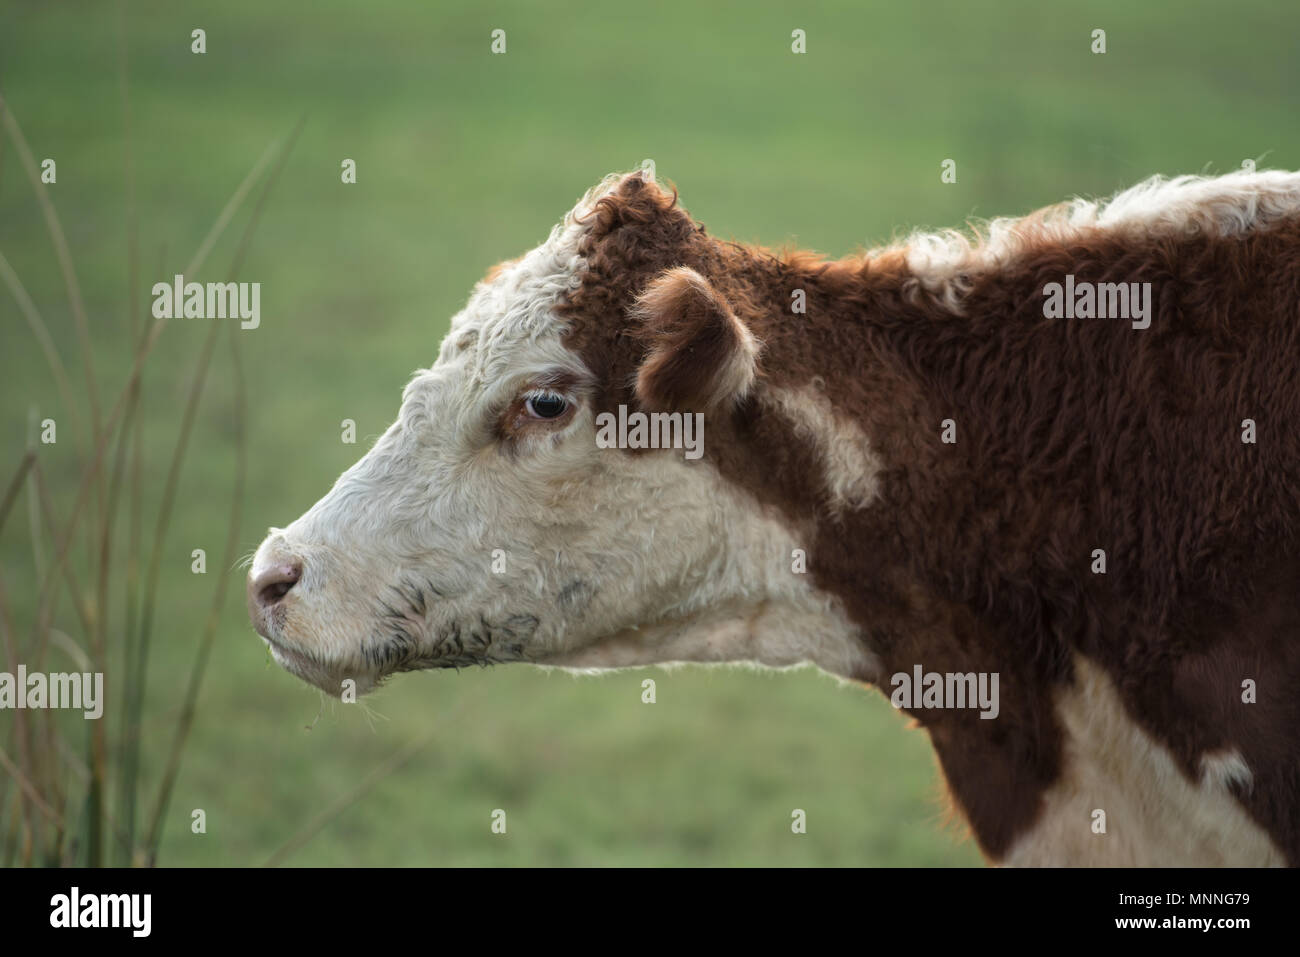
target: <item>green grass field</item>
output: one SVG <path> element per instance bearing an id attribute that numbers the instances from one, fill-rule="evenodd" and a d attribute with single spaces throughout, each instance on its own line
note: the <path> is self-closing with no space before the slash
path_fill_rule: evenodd
<path id="1" fill-rule="evenodd" d="M 58 181 L 48 189 L 67 234 L 89 317 L 102 403 L 118 395 L 130 368 L 132 292 L 145 319 L 151 285 L 182 269 L 243 177 L 271 142 L 305 123 L 257 226 L 238 278 L 262 283 L 262 328 L 241 333 L 250 414 L 248 487 L 239 539 L 244 552 L 307 508 L 394 418 L 407 376 L 433 360 L 450 318 L 489 265 L 534 246 L 589 185 L 651 157 L 694 215 L 718 235 L 843 255 L 916 226 L 959 225 L 970 217 L 1020 213 L 1074 194 L 1105 194 L 1152 174 L 1232 170 L 1251 157 L 1265 166 L 1300 167 L 1298 12 L 1290 2 L 1189 3 L 820 3 L 805 7 L 771 2 L 616 4 L 319 2 L 39 3 L 16 0 L 0 10 L 0 88 L 37 158 L 55 158 Z M 819 673 L 683 668 L 579 678 L 518 667 L 402 676 L 358 706 L 330 702 L 271 663 L 244 616 L 241 571 L 219 567 L 234 468 L 230 359 L 223 343 L 204 396 L 164 553 L 145 725 L 144 780 L 158 777 L 216 575 L 234 576 L 162 842 L 162 865 L 260 865 L 321 814 L 322 826 L 278 858 L 292 865 L 977 865 L 974 845 L 946 825 L 929 742 L 873 691 L 842 686 Z M 0 143 L 0 249 L 42 312 L 77 388 L 83 381 L 70 304 L 35 194 L 8 139 Z M 8 289 L 0 286 L 0 485 L 8 482 L 30 436 L 30 417 L 64 419 L 68 412 Z M 149 361 L 141 404 L 147 505 L 157 499 L 206 323 L 174 321 Z M 25 498 L 0 534 L 4 590 L 22 635 L 30 626 L 37 578 Z M 59 504 L 70 504 L 78 474 L 70 438 L 39 452 Z M 221 239 L 201 279 L 222 279 L 252 205 L 246 204 Z M 388 758 L 432 733 L 402 767 L 367 780 Z M 79 623 L 64 602 L 55 625 L 79 641 Z M 138 224 L 140 268 L 131 285 L 130 224 Z M 192 549 L 208 550 L 208 575 L 190 573 Z M 492 809 L 508 811 L 508 835 L 490 833 Z M 506 55 L 489 54 L 489 33 L 507 30 Z M 357 421 L 358 445 L 339 442 L 342 419 Z M 807 834 L 791 834 L 791 809 L 807 810 Z M 657 704 L 641 704 L 641 680 L 657 680 Z M 807 54 L 790 53 L 792 29 L 807 31 Z M 357 161 L 357 184 L 340 183 L 342 159 Z M 1107 53 L 1090 53 L 1092 29 L 1107 30 Z M 192 29 L 206 30 L 207 53 L 190 53 Z M 191 810 L 206 811 L 207 833 L 191 834 Z M 956 160 L 957 183 L 940 183 L 940 163 Z M 113 587 L 108 615 L 121 616 L 122 588 Z M 110 681 L 105 720 L 119 722 Z M 120 76 L 125 53 L 131 135 Z M 13 716 L 0 712 L 0 743 Z"/>

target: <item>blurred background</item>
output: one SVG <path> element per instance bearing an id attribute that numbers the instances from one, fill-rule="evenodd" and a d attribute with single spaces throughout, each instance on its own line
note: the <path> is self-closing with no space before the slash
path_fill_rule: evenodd
<path id="1" fill-rule="evenodd" d="M 35 188 L 12 130 L 0 135 L 0 249 L 12 274 L 0 291 L 0 488 L 33 458 L 0 531 L 5 631 L 20 651 L 42 637 L 37 594 L 57 578 L 44 668 L 69 671 L 81 653 L 108 672 L 103 738 L 96 749 L 88 722 L 56 715 L 55 732 L 31 739 L 52 814 L 23 806 L 15 712 L 0 712 L 0 863 L 85 862 L 96 839 L 106 862 L 149 859 L 165 865 L 976 865 L 981 855 L 946 815 L 929 742 L 878 694 L 807 670 L 784 673 L 690 667 L 578 678 L 520 667 L 400 676 L 357 706 L 334 703 L 272 664 L 244 615 L 242 570 L 223 562 L 242 437 L 248 453 L 236 558 L 309 507 L 393 420 L 408 375 L 433 361 L 449 320 L 490 265 L 531 248 L 602 175 L 650 160 L 715 235 L 844 255 L 915 227 L 960 225 L 972 217 L 1022 213 L 1076 194 L 1105 195 L 1152 174 L 1300 166 L 1298 11 L 1292 0 L 1147 4 L 1116 2 L 664 3 L 186 2 L 6 2 L 0 12 L 0 88 L 34 160 L 56 159 L 57 181 Z M 243 389 L 224 330 L 198 391 L 207 320 L 171 321 L 148 356 L 131 420 L 118 498 L 100 481 L 59 575 L 56 542 L 86 472 L 89 402 L 82 352 L 90 353 L 102 417 L 123 393 L 150 309 L 150 288 L 189 264 L 247 175 L 269 155 L 195 277 L 261 282 L 261 328 L 238 333 Z M 135 812 L 120 783 L 126 694 L 140 702 Z M 189 701 L 194 710 L 150 855 L 139 854 Z M 121 678 L 147 604 L 153 608 L 146 690 Z M 42 194 L 61 223 L 89 331 L 83 343 Z M 31 329 L 34 310 L 66 368 L 78 409 L 71 410 Z M 197 695 L 190 684 L 219 577 L 228 576 Z M 182 435 L 170 516 L 163 525 L 170 463 Z M 36 443 L 36 421 L 58 421 L 58 443 Z M 42 818 L 63 837 L 33 839 L 25 822 Z M 106 513 L 116 515 L 107 554 L 96 555 Z M 494 808 L 508 811 L 508 835 L 490 833 Z M 642 678 L 656 678 L 657 704 L 641 703 Z M 340 442 L 341 420 L 356 420 L 357 445 Z M 807 811 L 807 834 L 790 833 L 793 808 Z M 111 476 L 120 443 L 113 432 L 102 471 Z M 156 536 L 158 574 L 147 595 L 145 579 Z M 506 30 L 506 53 L 490 53 L 492 30 Z M 193 549 L 206 549 L 206 575 L 191 572 Z M 356 160 L 356 184 L 341 183 L 342 160 Z M 806 54 L 791 53 L 792 30 L 806 31 Z M 193 29 L 206 31 L 206 54 L 191 53 Z M 199 397 L 188 432 L 181 414 L 192 393 Z M 1106 53 L 1093 54 L 1092 30 L 1105 29 Z M 955 160 L 956 183 L 941 183 L 943 160 Z"/>

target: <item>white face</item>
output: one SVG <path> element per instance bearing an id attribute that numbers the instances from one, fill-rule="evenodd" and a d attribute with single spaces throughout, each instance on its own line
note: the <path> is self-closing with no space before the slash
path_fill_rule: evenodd
<path id="1" fill-rule="evenodd" d="M 582 229 L 569 216 L 545 243 L 476 288 L 466 308 L 454 318 L 434 367 L 418 373 L 406 388 L 398 420 L 310 511 L 283 529 L 273 529 L 256 553 L 249 575 L 249 612 L 279 664 L 330 694 L 339 695 L 350 678 L 361 694 L 395 671 L 513 661 L 596 669 L 666 660 L 768 660 L 779 665 L 818 656 L 804 646 L 822 641 L 832 615 L 820 599 L 805 600 L 815 620 L 780 648 L 766 648 L 754 629 L 739 634 L 734 625 L 771 594 L 788 589 L 791 534 L 723 484 L 713 468 L 671 449 L 636 455 L 597 446 L 591 373 L 563 341 L 565 328 L 554 312 L 561 295 L 575 284 L 583 265 L 576 252 Z M 830 666 L 845 673 L 861 668 L 850 652 L 836 649 Z"/>

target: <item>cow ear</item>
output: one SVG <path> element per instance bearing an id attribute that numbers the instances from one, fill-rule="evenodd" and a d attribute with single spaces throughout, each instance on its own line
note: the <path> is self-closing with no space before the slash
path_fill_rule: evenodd
<path id="1" fill-rule="evenodd" d="M 755 378 L 760 343 L 703 275 L 687 267 L 675 267 L 660 274 L 645 289 L 632 309 L 639 323 L 638 336 L 649 345 L 636 377 L 636 395 L 643 405 L 654 410 L 685 411 L 708 411 L 739 401 L 747 394 Z"/>

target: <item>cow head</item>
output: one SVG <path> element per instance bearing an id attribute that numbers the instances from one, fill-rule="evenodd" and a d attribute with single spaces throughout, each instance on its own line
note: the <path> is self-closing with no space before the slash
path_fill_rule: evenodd
<path id="1" fill-rule="evenodd" d="M 781 666 L 811 659 L 839 674 L 863 676 L 870 663 L 836 607 L 791 570 L 801 531 L 723 475 L 716 461 L 736 439 L 736 418 L 753 416 L 764 347 L 752 328 L 764 309 L 759 296 L 734 278 L 736 248 L 713 240 L 646 174 L 609 178 L 586 195 L 543 244 L 480 281 L 452 325 L 433 367 L 418 372 L 405 389 L 398 419 L 320 501 L 284 529 L 273 529 L 257 551 L 248 576 L 249 615 L 280 665 L 333 695 L 350 679 L 362 693 L 395 671 L 515 661 L 592 669 L 671 661 L 751 660 Z M 650 433 L 677 440 L 677 448 L 644 448 Z"/>

